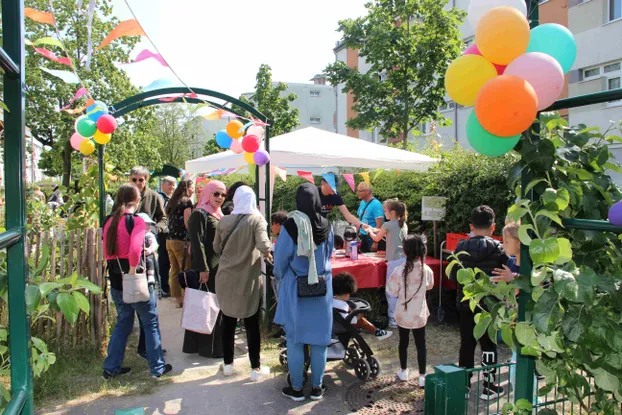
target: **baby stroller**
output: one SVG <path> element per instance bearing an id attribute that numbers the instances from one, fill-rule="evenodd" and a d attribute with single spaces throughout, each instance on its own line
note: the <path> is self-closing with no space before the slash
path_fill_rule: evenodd
<path id="1" fill-rule="evenodd" d="M 355 373 L 358 378 L 364 381 L 378 376 L 381 370 L 380 363 L 367 343 L 361 335 L 358 329 L 351 325 L 353 318 L 367 312 L 371 311 L 371 307 L 367 301 L 360 299 L 351 298 L 348 302 L 351 312 L 344 318 L 338 309 L 333 309 L 333 339 L 327 351 L 327 361 L 332 361 L 343 360 L 348 367 L 353 368 Z M 306 384 L 308 379 L 308 372 L 310 365 L 309 348 L 305 345 L 305 361 L 303 373 L 303 384 Z M 279 359 L 282 366 L 287 366 L 287 354 L 286 341 L 281 342 L 281 350 Z M 291 387 L 291 381 L 289 373 L 287 379 Z"/>

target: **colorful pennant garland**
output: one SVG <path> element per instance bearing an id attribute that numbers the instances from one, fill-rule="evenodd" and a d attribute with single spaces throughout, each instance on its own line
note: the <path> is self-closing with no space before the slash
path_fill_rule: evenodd
<path id="1" fill-rule="evenodd" d="M 119 23 L 107 36 L 97 48 L 96 50 L 100 50 L 108 45 L 114 40 L 121 37 L 130 36 L 146 36 L 145 32 L 136 19 L 131 19 Z"/>
<path id="2" fill-rule="evenodd" d="M 311 172 L 303 171 L 297 171 L 298 176 L 299 176 L 304 179 L 307 180 L 312 183 L 315 184 L 315 182 L 313 176 Z"/>
<path id="3" fill-rule="evenodd" d="M 285 181 L 286 183 L 287 179 L 286 170 L 278 167 L 276 166 L 272 166 L 272 171 L 278 175 L 284 183 Z"/>
<path id="4" fill-rule="evenodd" d="M 322 174 L 322 178 L 326 181 L 334 192 L 337 193 L 337 191 L 335 175 L 331 173 L 326 173 L 328 174 Z"/>
<path id="5" fill-rule="evenodd" d="M 60 64 L 63 64 L 71 67 L 72 65 L 71 61 L 68 57 L 58 58 L 52 51 L 42 48 L 34 47 L 34 50 L 41 55 L 51 60 Z"/>
<path id="6" fill-rule="evenodd" d="M 359 174 L 363 179 L 365 183 L 366 183 L 368 187 L 371 186 L 370 179 L 370 173 L 368 172 L 361 172 L 363 173 L 359 173 Z"/>
<path id="7" fill-rule="evenodd" d="M 150 51 L 146 49 L 143 49 L 137 56 L 134 60 L 133 63 L 135 63 L 143 61 L 151 58 L 155 60 L 161 64 L 163 66 L 168 67 L 168 65 L 164 59 L 159 53 L 155 53 Z"/>
<path id="8" fill-rule="evenodd" d="M 54 25 L 55 21 L 53 13 L 49 12 L 43 12 L 30 8 L 24 8 L 24 15 L 28 18 L 39 23 Z"/>
<path id="9" fill-rule="evenodd" d="M 343 174 L 343 176 L 345 180 L 348 184 L 353 192 L 355 191 L 355 182 L 354 175 L 352 174 Z"/>
<path id="10" fill-rule="evenodd" d="M 69 102 L 67 105 L 59 109 L 58 111 L 62 111 L 67 109 L 78 99 L 84 95 L 89 93 L 88 92 L 85 87 L 80 87 L 76 92 L 74 96 Z"/>

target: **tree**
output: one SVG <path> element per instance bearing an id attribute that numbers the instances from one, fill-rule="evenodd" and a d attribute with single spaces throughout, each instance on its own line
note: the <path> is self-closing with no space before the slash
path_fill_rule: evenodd
<path id="1" fill-rule="evenodd" d="M 79 175 L 82 155 L 72 150 L 68 141 L 74 130 L 74 122 L 78 115 L 70 115 L 58 109 L 66 105 L 81 85 L 68 84 L 40 70 L 40 66 L 60 70 L 69 70 L 67 66 L 50 61 L 29 48 L 26 57 L 26 118 L 35 138 L 52 149 L 43 154 L 40 166 L 49 175 L 63 175 L 63 185 L 69 185 L 71 175 Z M 138 89 L 132 85 L 128 76 L 114 64 L 129 61 L 129 53 L 138 41 L 138 37 L 127 37 L 116 40 L 110 45 L 92 54 L 90 71 L 86 69 L 87 40 L 87 1 L 79 10 L 74 0 L 55 0 L 54 5 L 55 18 L 65 47 L 76 68 L 79 76 L 94 98 L 110 105 L 137 93 Z M 153 121 L 153 110 L 141 110 L 126 116 L 107 147 L 111 163 L 125 169 L 134 164 L 157 165 L 152 140 L 141 132 Z M 119 20 L 112 16 L 111 0 L 98 0 L 92 24 L 92 41 L 94 46 L 98 45 L 117 24 Z M 26 18 L 26 31 L 32 43 L 44 37 L 58 38 L 54 26 L 38 23 Z M 38 10 L 49 11 L 49 2 L 45 0 L 27 0 L 25 5 Z M 58 46 L 39 45 L 52 50 L 58 57 L 64 57 L 65 52 Z M 86 99 L 82 98 L 75 106 L 83 105 Z"/>
<path id="2" fill-rule="evenodd" d="M 358 115 L 347 121 L 348 127 L 356 129 L 369 129 L 380 127 L 380 134 L 388 138 L 402 138 L 405 147 L 410 132 L 420 124 L 432 120 L 444 120 L 437 108 L 444 103 L 445 90 L 442 77 L 450 61 L 459 55 L 463 46 L 459 27 L 466 13 L 455 8 L 444 10 L 448 0 L 376 0 L 367 4 L 368 14 L 362 17 L 340 21 L 338 30 L 342 32 L 344 45 L 348 48 L 357 49 L 359 54 L 371 67 L 366 73 L 360 73 L 357 67 L 351 68 L 344 62 L 336 62 L 326 67 L 325 74 L 333 85 L 343 85 L 343 92 L 353 94 L 355 103 L 352 108 Z"/>
<path id="3" fill-rule="evenodd" d="M 226 149 L 221 148 L 216 142 L 215 137 L 215 133 L 212 138 L 207 141 L 203 150 L 203 156 L 206 156 L 220 153 L 226 151 Z"/>
<path id="4" fill-rule="evenodd" d="M 299 109 L 290 107 L 290 104 L 297 99 L 296 93 L 284 94 L 287 89 L 287 84 L 280 82 L 273 85 L 272 78 L 271 67 L 266 64 L 261 64 L 257 73 L 255 91 L 248 99 L 244 96 L 240 97 L 241 100 L 250 104 L 263 114 L 267 116 L 269 120 L 271 136 L 276 136 L 290 132 L 295 128 L 300 125 L 299 118 Z"/>

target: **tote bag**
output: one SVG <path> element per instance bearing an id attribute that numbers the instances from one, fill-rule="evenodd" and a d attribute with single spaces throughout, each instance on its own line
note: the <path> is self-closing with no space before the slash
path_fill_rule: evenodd
<path id="1" fill-rule="evenodd" d="M 186 330 L 198 333 L 207 334 L 211 334 L 215 326 L 220 310 L 219 304 L 216 295 L 208 291 L 204 291 L 190 288 L 185 288 L 181 327 Z"/>

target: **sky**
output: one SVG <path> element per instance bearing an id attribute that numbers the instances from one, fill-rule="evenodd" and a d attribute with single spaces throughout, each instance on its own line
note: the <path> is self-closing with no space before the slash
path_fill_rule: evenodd
<path id="1" fill-rule="evenodd" d="M 261 1 L 241 0 L 218 1 L 210 0 L 126 0 L 137 19 L 171 67 L 187 85 L 215 90 L 237 97 L 242 93 L 254 91 L 255 77 L 260 64 L 265 63 L 272 67 L 273 81 L 309 83 L 314 75 L 322 72 L 326 65 L 336 60 L 333 49 L 341 36 L 336 30 L 339 20 L 365 15 L 364 5 L 368 0 L 265 0 Z M 176 79 L 172 72 L 152 59 L 122 66 L 137 86 L 146 86 L 158 78 Z M 114 14 L 122 20 L 134 18 L 124 0 L 113 0 Z M 145 38 L 134 50 L 133 57 L 144 49 L 155 50 Z"/>

